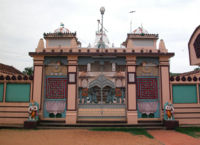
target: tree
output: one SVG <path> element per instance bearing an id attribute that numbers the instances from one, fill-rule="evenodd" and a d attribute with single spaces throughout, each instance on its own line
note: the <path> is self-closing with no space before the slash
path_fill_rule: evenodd
<path id="1" fill-rule="evenodd" d="M 22 73 L 26 75 L 30 75 L 28 76 L 33 75 L 34 72 L 33 67 L 27 67 L 23 69 L 25 70 L 22 72 Z"/>
<path id="2" fill-rule="evenodd" d="M 196 71 L 200 70 L 200 67 L 198 67 L 193 70 Z"/>
<path id="3" fill-rule="evenodd" d="M 170 72 L 170 76 L 175 76 L 181 74 L 179 73 L 174 73 Z"/>

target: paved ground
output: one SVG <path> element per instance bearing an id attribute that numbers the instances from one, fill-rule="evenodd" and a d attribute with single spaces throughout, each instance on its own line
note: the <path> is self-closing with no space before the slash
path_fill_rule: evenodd
<path id="1" fill-rule="evenodd" d="M 135 136 L 129 133 L 121 132 L 114 132 L 90 131 L 82 129 L 76 129 L 54 130 L 2 130 L 4 129 L 0 130 L 0 145 L 162 145 L 158 141 L 154 139 L 150 139 L 144 136 Z"/>
<path id="2" fill-rule="evenodd" d="M 0 132 L 0 145 L 200 145 L 200 139 L 197 139 L 174 131 L 160 130 L 153 130 L 147 131 L 155 137 L 154 139 L 151 139 L 141 135 L 133 135 L 129 133 L 121 132 L 93 131 L 89 131 L 85 129 L 76 129 L 54 130 L 16 130 L 12 129 L 12 130 L 1 129 Z"/>
<path id="3" fill-rule="evenodd" d="M 147 131 L 153 136 L 154 136 L 154 138 L 158 140 L 162 143 L 166 145 L 200 145 L 200 139 L 194 138 L 185 134 L 180 133 L 175 131 L 165 130 L 151 130 Z"/>

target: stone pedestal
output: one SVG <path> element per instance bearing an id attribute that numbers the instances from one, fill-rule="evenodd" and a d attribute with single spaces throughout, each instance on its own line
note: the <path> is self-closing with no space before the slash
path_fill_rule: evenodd
<path id="1" fill-rule="evenodd" d="M 127 111 L 127 124 L 138 124 L 138 116 L 137 111 Z"/>
<path id="2" fill-rule="evenodd" d="M 179 127 L 179 121 L 175 120 L 164 120 L 163 122 L 165 127 L 166 127 L 167 130 L 171 130 L 176 128 Z"/>
<path id="3" fill-rule="evenodd" d="M 66 124 L 76 124 L 77 118 L 77 112 L 75 111 L 67 111 L 66 113 L 66 117 L 65 121 L 66 119 Z"/>
<path id="4" fill-rule="evenodd" d="M 26 120 L 28 121 L 24 121 L 24 128 L 27 129 L 33 129 L 37 128 L 38 122 L 39 121 L 32 121 Z"/>

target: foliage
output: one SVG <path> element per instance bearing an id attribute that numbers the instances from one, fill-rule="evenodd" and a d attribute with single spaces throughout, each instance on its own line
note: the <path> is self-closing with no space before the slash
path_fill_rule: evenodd
<path id="1" fill-rule="evenodd" d="M 153 138 L 153 136 L 148 133 L 145 129 L 137 128 L 124 128 L 126 127 L 122 128 L 118 128 L 110 127 L 108 128 L 93 128 L 89 130 L 94 131 L 117 131 L 124 132 L 128 132 L 135 135 L 143 135 L 149 138 Z"/>
<path id="2" fill-rule="evenodd" d="M 170 72 L 170 76 L 176 76 L 180 74 L 181 73 L 174 73 Z"/>
<path id="3" fill-rule="evenodd" d="M 200 70 L 200 67 L 198 67 L 193 70 L 196 71 Z"/>
<path id="4" fill-rule="evenodd" d="M 29 75 L 33 75 L 34 72 L 33 67 L 27 67 L 25 68 L 24 69 L 23 74 L 31 76 Z"/>
<path id="5" fill-rule="evenodd" d="M 186 128 L 181 127 L 180 128 L 176 128 L 176 131 L 179 132 L 189 135 L 193 137 L 197 137 L 195 138 L 200 137 L 200 127 L 184 127 Z"/>

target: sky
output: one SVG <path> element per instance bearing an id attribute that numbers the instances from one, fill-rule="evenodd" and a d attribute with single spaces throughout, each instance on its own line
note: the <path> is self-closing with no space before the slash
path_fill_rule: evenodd
<path id="1" fill-rule="evenodd" d="M 166 47 L 169 52 L 174 52 L 175 56 L 170 59 L 170 72 L 179 73 L 190 71 L 198 66 L 190 66 L 189 62 L 188 47 L 188 42 L 193 32 L 198 25 L 200 25 L 200 20 L 199 16 L 200 12 L 199 8 L 200 4 L 200 0 L 0 0 L 0 63 L 11 65 L 22 71 L 25 67 L 29 67 L 33 65 L 33 59 L 27 54 L 30 52 L 34 52 L 38 44 L 39 39 L 43 37 L 43 32 L 53 32 L 58 27 L 62 21 L 71 32 L 76 32 L 78 39 L 82 43 L 82 47 L 87 47 L 89 43 L 93 43 L 95 39 L 95 32 L 97 29 L 97 19 L 101 18 L 100 12 L 99 10 L 101 6 L 105 6 L 104 25 L 108 32 L 107 34 L 110 41 L 116 47 L 120 47 L 120 44 L 125 40 L 127 35 L 130 31 L 130 22 L 132 19 L 132 28 L 133 30 L 142 25 L 149 33 L 158 34 L 160 39 L 164 39 Z M 134 13 L 128 13 L 133 10 L 137 12 Z"/>

